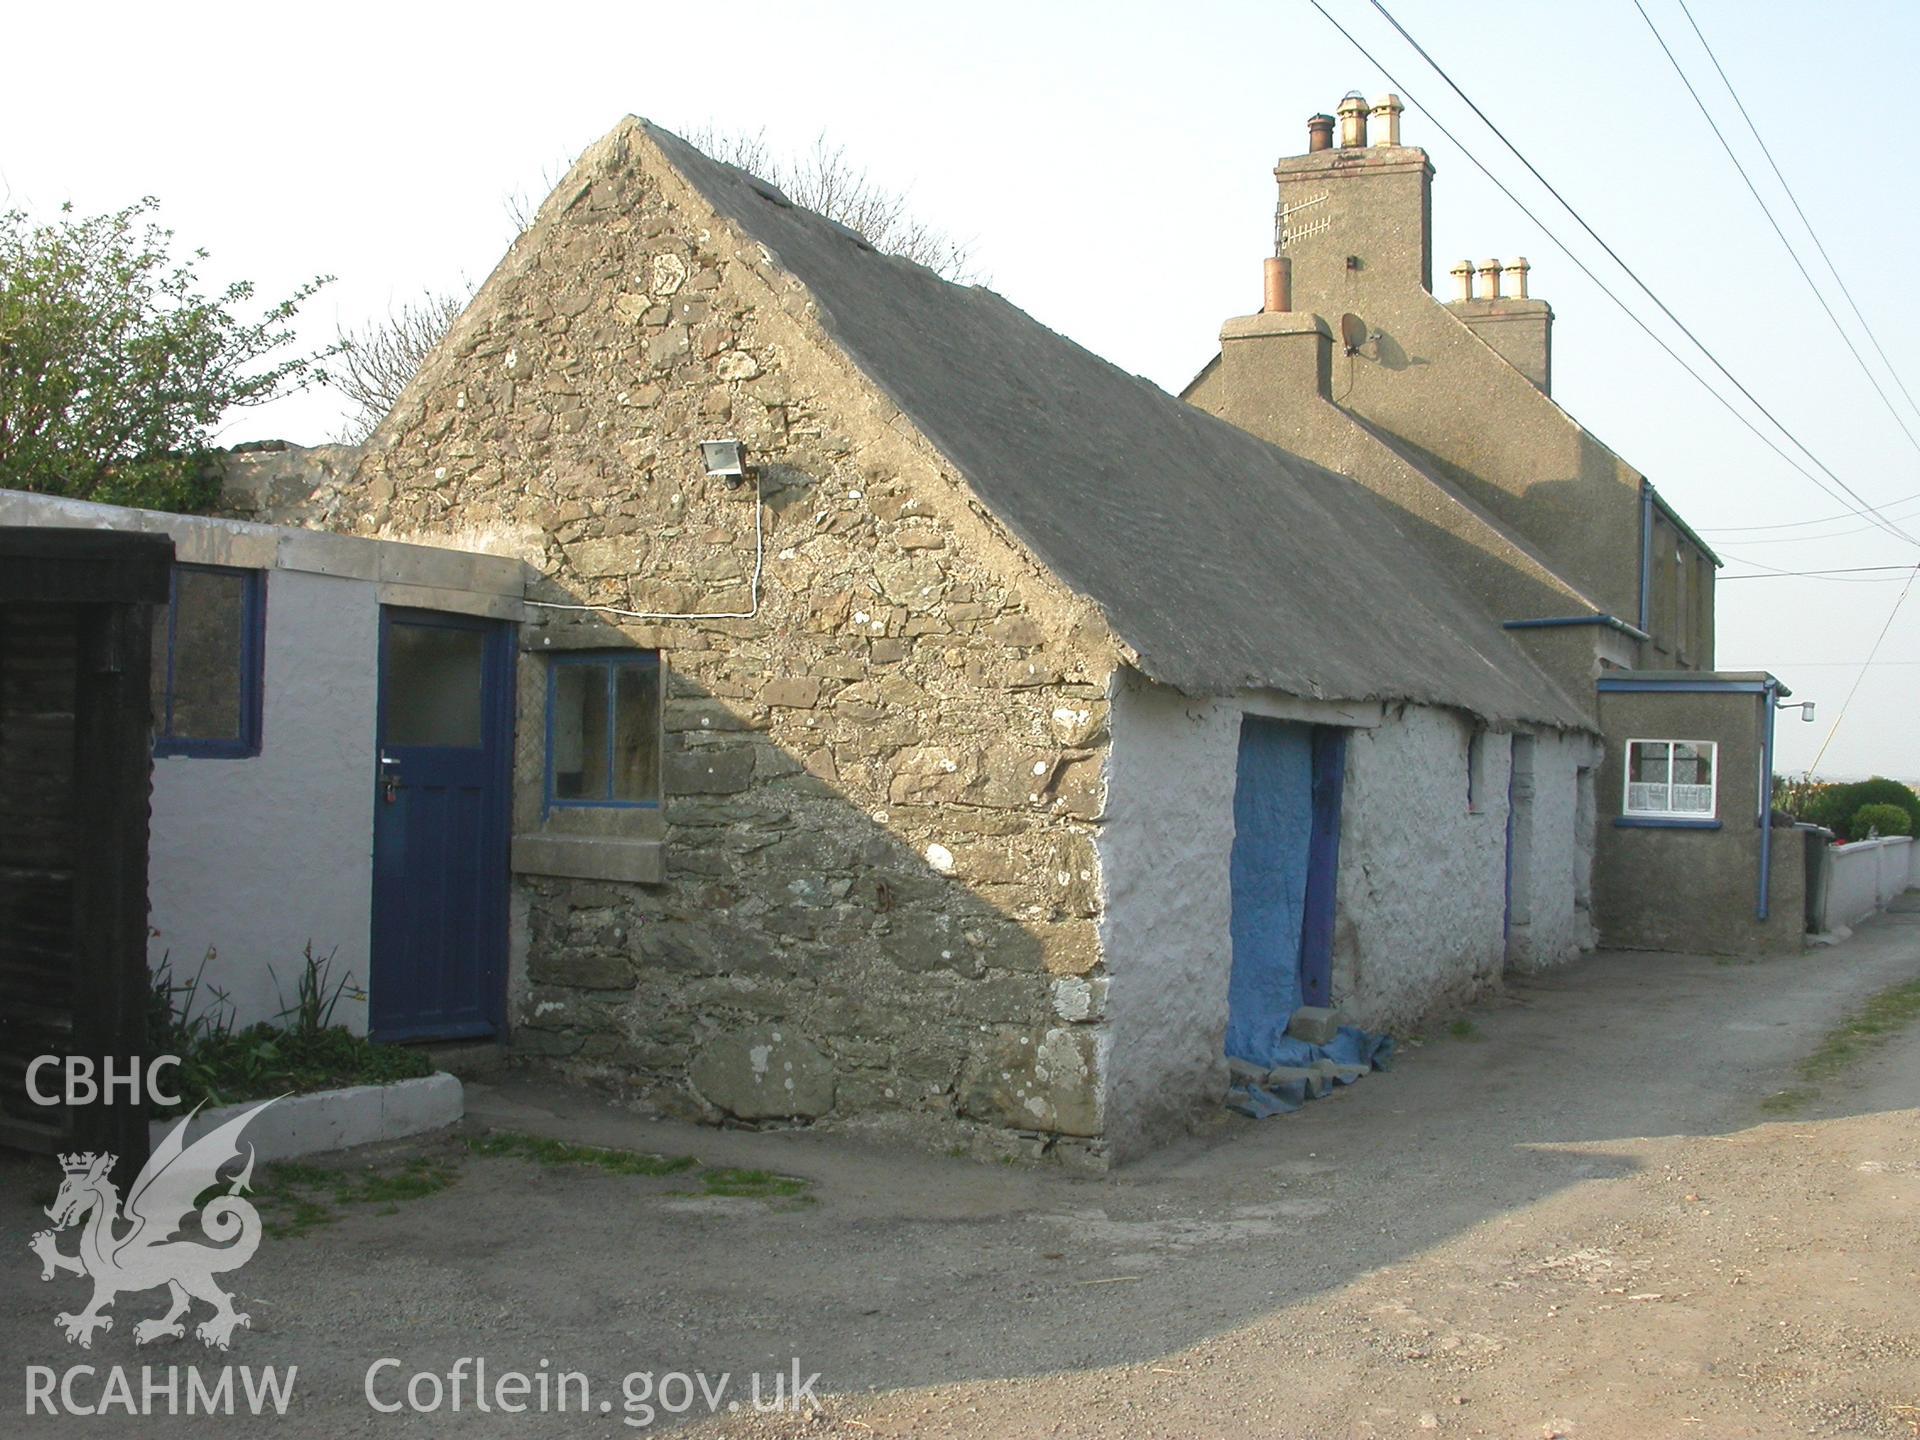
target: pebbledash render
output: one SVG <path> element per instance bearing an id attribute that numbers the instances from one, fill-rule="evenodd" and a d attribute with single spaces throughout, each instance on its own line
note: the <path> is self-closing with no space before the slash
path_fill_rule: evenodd
<path id="1" fill-rule="evenodd" d="M 1492 984 L 1509 959 L 1550 964 L 1592 943 L 1584 903 L 1592 814 L 1578 815 L 1576 776 L 1598 760 L 1593 722 L 1445 572 L 1389 502 L 1107 365 L 985 291 L 940 282 L 641 120 L 628 120 L 582 155 L 372 438 L 356 473 L 322 487 L 296 512 L 303 524 L 519 556 L 531 573 L 519 643 L 509 1015 L 511 1050 L 707 1120 L 822 1123 L 1096 1166 L 1136 1153 L 1219 1106 L 1225 1085 L 1236 740 L 1248 715 L 1345 737 L 1333 989 L 1343 1019 L 1382 1028 Z M 662 685 L 658 804 L 555 804 L 551 687 L 570 656 L 656 654 Z M 713 440 L 738 440 L 742 475 L 710 474 Z"/>

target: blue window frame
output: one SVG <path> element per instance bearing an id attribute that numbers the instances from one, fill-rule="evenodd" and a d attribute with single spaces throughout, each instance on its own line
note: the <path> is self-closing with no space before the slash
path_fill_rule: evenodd
<path id="1" fill-rule="evenodd" d="M 178 563 L 172 569 L 168 605 L 155 616 L 151 683 L 155 756 L 242 758 L 260 754 L 262 731 L 262 680 L 264 649 L 264 576 L 257 570 Z"/>
<path id="2" fill-rule="evenodd" d="M 548 810 L 570 808 L 656 808 L 660 803 L 662 684 L 660 658 L 656 651 L 599 651 L 553 657 L 549 668 L 545 803 Z"/>

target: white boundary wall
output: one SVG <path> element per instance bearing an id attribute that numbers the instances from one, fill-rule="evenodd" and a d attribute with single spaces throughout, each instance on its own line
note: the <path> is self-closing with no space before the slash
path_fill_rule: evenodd
<path id="1" fill-rule="evenodd" d="M 1898 835 L 1827 847 L 1828 876 L 1824 915 L 1815 917 L 1814 929 L 1822 932 L 1851 926 L 1880 911 L 1905 890 L 1920 883 L 1920 850 L 1912 838 Z"/>

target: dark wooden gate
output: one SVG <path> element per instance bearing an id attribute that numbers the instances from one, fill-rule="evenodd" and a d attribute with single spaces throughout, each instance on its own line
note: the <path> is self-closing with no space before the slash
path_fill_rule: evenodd
<path id="1" fill-rule="evenodd" d="M 127 1102 L 62 1109 L 35 1105 L 25 1091 L 25 1070 L 37 1055 L 83 1055 L 121 1067 L 145 1057 L 147 862 L 151 767 L 150 662 L 153 605 L 166 603 L 173 545 L 165 535 L 0 526 L 0 1142 L 43 1151 L 62 1146 L 115 1151 L 124 1167 L 142 1164 L 147 1152 L 145 1106 Z M 58 1075 L 44 1075 L 42 1089 L 58 1089 Z"/>

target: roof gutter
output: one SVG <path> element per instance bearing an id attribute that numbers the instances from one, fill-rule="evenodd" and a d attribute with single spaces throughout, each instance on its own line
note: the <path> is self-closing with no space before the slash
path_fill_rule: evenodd
<path id="1" fill-rule="evenodd" d="M 1770 693 L 1782 697 L 1791 695 L 1791 690 L 1774 677 L 1747 679 L 1723 678 L 1712 673 L 1670 672 L 1647 674 L 1643 672 L 1621 671 L 1603 675 L 1595 680 L 1596 691 L 1607 693 Z"/>
<path id="2" fill-rule="evenodd" d="M 1723 567 L 1725 563 L 1714 551 L 1673 509 L 1650 483 L 1643 481 L 1646 492 L 1651 498 L 1653 505 L 1672 526 L 1692 543 L 1718 568 Z"/>
<path id="3" fill-rule="evenodd" d="M 1587 626 L 1600 626 L 1616 630 L 1638 641 L 1646 641 L 1651 638 L 1644 629 L 1629 624 L 1610 614 L 1598 613 L 1591 615 L 1567 617 L 1553 617 L 1502 621 L 1504 630 L 1517 630 L 1561 628 Z"/>

